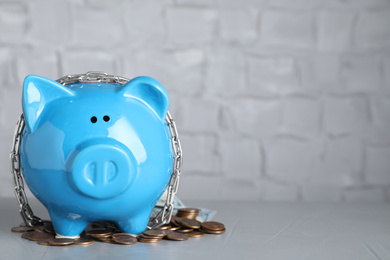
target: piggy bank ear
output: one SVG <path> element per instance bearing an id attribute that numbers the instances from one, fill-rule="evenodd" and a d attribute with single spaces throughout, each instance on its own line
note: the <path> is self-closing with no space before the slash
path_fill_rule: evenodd
<path id="1" fill-rule="evenodd" d="M 135 98 L 146 104 L 148 106 L 157 114 L 160 119 L 164 120 L 168 110 L 169 102 L 168 94 L 164 88 L 159 82 L 152 78 L 144 76 L 140 76 L 135 78 L 131 80 L 122 87 L 118 92 L 125 97 L 130 97 Z"/>
<path id="2" fill-rule="evenodd" d="M 34 131 L 38 121 L 45 107 L 51 102 L 60 98 L 74 96 L 74 92 L 60 84 L 52 80 L 43 77 L 32 75 L 30 75 L 25 78 L 23 87 L 22 102 L 23 113 L 27 127 L 32 132 Z"/>

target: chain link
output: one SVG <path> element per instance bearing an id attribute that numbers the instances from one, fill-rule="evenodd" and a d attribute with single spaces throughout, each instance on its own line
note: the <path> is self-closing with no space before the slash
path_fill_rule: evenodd
<path id="1" fill-rule="evenodd" d="M 167 198 L 164 206 L 154 219 L 150 221 L 147 227 L 149 229 L 154 229 L 170 222 L 173 210 L 173 206 L 174 198 L 178 190 L 179 183 L 179 179 L 182 169 L 182 150 L 175 122 L 168 111 L 166 117 L 166 122 L 171 135 L 171 143 L 174 155 L 173 162 L 173 168 L 171 177 L 167 189 Z M 24 116 L 21 114 L 16 127 L 13 142 L 12 150 L 10 155 L 11 169 L 14 179 L 15 186 L 14 191 L 20 207 L 20 213 L 26 225 L 32 227 L 45 221 L 34 215 L 27 198 L 24 188 L 24 183 L 20 167 L 20 145 L 22 136 L 22 132 L 25 124 Z M 127 83 L 129 79 L 123 77 L 111 75 L 103 72 L 88 72 L 84 74 L 75 74 L 65 76 L 57 80 L 60 84 L 65 85 L 76 83 L 113 83 L 123 85 Z"/>

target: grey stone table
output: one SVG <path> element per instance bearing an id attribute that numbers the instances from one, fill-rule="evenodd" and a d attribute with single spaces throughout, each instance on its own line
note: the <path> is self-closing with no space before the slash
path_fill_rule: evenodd
<path id="1" fill-rule="evenodd" d="M 21 238 L 19 234 L 10 232 L 10 228 L 21 223 L 15 198 L 1 198 L 0 211 L 1 216 L 0 229 L 0 259 L 24 259 L 28 260 L 39 259 L 110 259 L 180 259 L 185 260 L 198 259 L 237 259 L 241 260 L 254 259 L 275 259 L 279 260 L 290 259 L 390 259 L 390 204 L 377 203 L 285 203 L 269 202 L 265 203 L 241 202 L 184 201 L 189 207 L 203 207 L 219 211 L 214 219 L 225 224 L 227 231 L 222 235 L 211 235 L 201 238 L 193 238 L 184 242 L 165 241 L 155 244 L 139 243 L 130 246 L 100 243 L 96 242 L 88 246 L 51 247 L 41 246 L 33 242 Z M 34 202 L 32 205 L 36 215 L 47 217 L 45 210 Z"/>

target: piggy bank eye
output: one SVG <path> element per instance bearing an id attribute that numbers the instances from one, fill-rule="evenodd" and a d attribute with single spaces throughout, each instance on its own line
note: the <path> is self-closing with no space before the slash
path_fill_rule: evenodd
<path id="1" fill-rule="evenodd" d="M 90 119 L 92 123 L 96 123 L 97 121 L 97 117 L 93 116 L 94 117 L 90 117 L 92 118 Z"/>
<path id="2" fill-rule="evenodd" d="M 106 123 L 107 122 L 110 120 L 110 117 L 106 115 L 103 117 L 103 119 Z"/>

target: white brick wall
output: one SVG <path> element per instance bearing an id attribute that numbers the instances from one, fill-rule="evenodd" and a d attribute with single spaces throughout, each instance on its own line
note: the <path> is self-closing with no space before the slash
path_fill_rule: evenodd
<path id="1" fill-rule="evenodd" d="M 352 1 L 332 0 L 138 0 L 134 1 L 60 0 L 12 1 L 0 0 L 0 165 L 3 170 L 0 176 L 0 196 L 13 196 L 12 183 L 8 160 L 14 126 L 21 111 L 21 88 L 24 77 L 31 73 L 55 79 L 67 74 L 98 70 L 129 77 L 147 75 L 155 77 L 167 88 L 171 102 L 170 109 L 178 125 L 184 151 L 184 167 L 179 195 L 183 199 L 195 199 L 317 201 L 390 201 L 390 2 L 386 0 L 356 0 Z"/>

